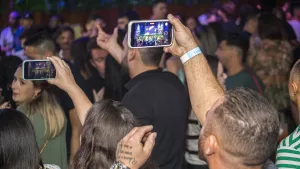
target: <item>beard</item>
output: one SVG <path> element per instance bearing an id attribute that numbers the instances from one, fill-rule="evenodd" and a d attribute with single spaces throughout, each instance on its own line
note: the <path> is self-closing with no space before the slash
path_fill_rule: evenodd
<path id="1" fill-rule="evenodd" d="M 206 157 L 204 153 L 204 142 L 205 138 L 201 133 L 198 141 L 198 158 L 202 160 L 206 161 Z"/>

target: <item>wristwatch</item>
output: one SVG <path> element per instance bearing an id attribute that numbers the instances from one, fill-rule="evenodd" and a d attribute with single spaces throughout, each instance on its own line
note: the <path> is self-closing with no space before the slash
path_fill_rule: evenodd
<path id="1" fill-rule="evenodd" d="M 125 165 L 121 162 L 119 161 L 115 161 L 111 167 L 110 169 L 131 169 Z"/>

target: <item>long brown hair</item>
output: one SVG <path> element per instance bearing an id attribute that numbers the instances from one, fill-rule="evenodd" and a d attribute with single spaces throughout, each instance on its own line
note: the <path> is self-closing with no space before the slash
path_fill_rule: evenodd
<path id="1" fill-rule="evenodd" d="M 116 150 L 118 142 L 130 131 L 133 127 L 138 126 L 138 122 L 132 113 L 125 107 L 119 102 L 110 100 L 104 100 L 104 101 L 95 103 L 89 111 L 86 118 L 85 122 L 83 126 L 83 131 L 81 137 L 81 145 L 79 149 L 74 158 L 73 162 L 70 167 L 72 169 L 89 169 L 110 168 L 116 159 Z M 146 168 L 152 168 L 150 164 L 146 165 L 150 167 L 143 167 Z"/>
<path id="2" fill-rule="evenodd" d="M 34 98 L 27 102 L 21 104 L 18 108 L 19 109 L 23 112 L 31 119 L 36 113 L 40 113 L 42 116 L 44 120 L 45 126 L 45 139 L 52 139 L 59 135 L 61 133 L 65 126 L 65 118 L 64 113 L 60 105 L 59 105 L 53 92 L 51 92 L 50 87 L 51 87 L 47 82 L 43 81 L 32 81 L 35 88 L 37 88 L 41 89 L 41 92 Z"/>

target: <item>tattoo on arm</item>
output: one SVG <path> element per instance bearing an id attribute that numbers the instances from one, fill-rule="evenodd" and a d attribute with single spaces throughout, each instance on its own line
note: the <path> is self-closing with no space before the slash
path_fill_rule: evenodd
<path id="1" fill-rule="evenodd" d="M 124 159 L 122 160 L 127 160 L 131 165 L 135 165 L 137 164 L 137 160 L 136 159 L 132 157 L 132 147 L 128 145 L 124 145 L 120 144 L 120 149 L 118 155 L 118 157 L 117 157 L 119 160 Z"/>

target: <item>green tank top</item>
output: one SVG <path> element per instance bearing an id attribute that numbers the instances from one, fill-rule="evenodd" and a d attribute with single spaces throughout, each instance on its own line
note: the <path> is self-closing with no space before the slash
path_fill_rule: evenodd
<path id="1" fill-rule="evenodd" d="M 66 125 L 65 127 L 61 133 L 61 134 L 53 139 L 47 141 L 49 142 L 45 145 L 46 140 L 45 140 L 44 136 L 45 132 L 45 127 L 44 120 L 41 114 L 36 113 L 32 118 L 30 118 L 34 128 L 36 136 L 36 139 L 40 150 L 45 146 L 44 151 L 43 149 L 42 155 L 42 159 L 44 164 L 53 164 L 58 166 L 62 169 L 66 169 L 68 168 L 67 163 L 67 159 L 66 138 Z"/>

